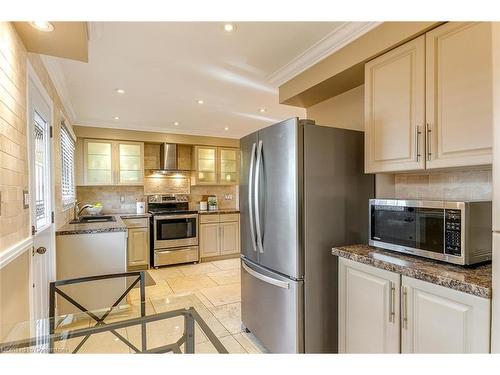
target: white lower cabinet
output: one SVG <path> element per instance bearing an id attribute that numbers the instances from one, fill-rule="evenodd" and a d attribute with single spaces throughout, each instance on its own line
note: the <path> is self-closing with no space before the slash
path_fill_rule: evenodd
<path id="1" fill-rule="evenodd" d="M 200 254 L 202 258 L 235 254 L 240 253 L 240 229 L 239 214 L 212 214 L 208 215 L 200 215 Z"/>
<path id="2" fill-rule="evenodd" d="M 490 353 L 490 312 L 491 304 L 490 300 L 398 274 L 346 259 L 340 258 L 339 263 L 339 352 L 345 353 Z"/>
<path id="3" fill-rule="evenodd" d="M 220 255 L 220 248 L 219 223 L 208 223 L 206 224 L 200 224 L 200 247 L 201 257 L 209 257 L 216 256 Z"/>
<path id="4" fill-rule="evenodd" d="M 128 252 L 127 250 L 128 258 L 128 270 L 143 268 L 147 269 L 149 265 L 149 232 L 147 227 L 145 228 L 134 228 L 128 229 L 128 239 L 127 244 Z"/>
<path id="5" fill-rule="evenodd" d="M 403 276 L 402 281 L 402 353 L 490 353 L 490 300 L 454 290 L 419 280 Z"/>
<path id="6" fill-rule="evenodd" d="M 344 353 L 400 353 L 400 332 L 399 303 L 400 275 L 363 264 L 341 258 L 339 262 L 339 352 Z"/>

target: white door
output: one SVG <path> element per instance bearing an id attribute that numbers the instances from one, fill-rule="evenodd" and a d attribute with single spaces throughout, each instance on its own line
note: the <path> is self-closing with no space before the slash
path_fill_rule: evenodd
<path id="1" fill-rule="evenodd" d="M 344 353 L 400 353 L 400 325 L 399 302 L 400 275 L 398 274 L 341 258 L 339 262 L 339 352 Z"/>
<path id="2" fill-rule="evenodd" d="M 490 349 L 490 300 L 415 279 L 403 276 L 402 281 L 402 353 L 488 353 Z"/>
<path id="3" fill-rule="evenodd" d="M 36 77 L 29 77 L 28 90 L 29 94 L 28 109 L 29 155 L 31 223 L 32 228 L 34 252 L 33 250 L 31 274 L 33 286 L 32 299 L 32 307 L 33 319 L 39 319 L 49 316 L 49 282 L 55 281 L 55 255 L 54 226 L 52 222 L 53 202 L 53 186 L 52 173 L 53 169 L 52 158 L 52 142 L 50 129 L 52 118 L 51 103 L 48 98 L 44 95 L 36 82 Z"/>
<path id="4" fill-rule="evenodd" d="M 393 171 L 419 170 L 425 168 L 424 147 L 425 93 L 425 37 L 421 36 L 370 61 L 365 65 L 365 172 L 370 173 Z"/>

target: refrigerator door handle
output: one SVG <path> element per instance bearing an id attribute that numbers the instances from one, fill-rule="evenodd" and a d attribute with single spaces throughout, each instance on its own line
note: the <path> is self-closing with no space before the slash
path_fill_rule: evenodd
<path id="1" fill-rule="evenodd" d="M 260 253 L 264 252 L 263 248 L 260 223 L 259 198 L 259 191 L 260 169 L 262 157 L 262 152 L 263 144 L 262 140 L 259 140 L 257 153 L 256 170 L 255 172 L 254 199 L 255 221 L 257 237 L 257 246 Z"/>
<path id="2" fill-rule="evenodd" d="M 242 266 L 247 273 L 256 278 L 262 281 L 267 283 L 284 289 L 289 289 L 291 285 L 287 282 L 275 279 L 271 277 L 261 274 L 247 266 L 244 261 L 241 262 Z"/>
<path id="3" fill-rule="evenodd" d="M 256 147 L 256 143 L 253 143 L 251 154 L 251 158 L 249 172 L 248 198 L 249 216 L 250 228 L 250 232 L 252 241 L 252 245 L 254 252 L 257 252 L 255 233 L 254 224 L 253 212 L 252 199 L 252 179 L 254 171 L 255 155 Z"/>

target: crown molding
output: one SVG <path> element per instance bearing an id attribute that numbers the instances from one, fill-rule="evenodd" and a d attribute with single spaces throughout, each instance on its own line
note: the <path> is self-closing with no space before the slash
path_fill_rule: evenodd
<path id="1" fill-rule="evenodd" d="M 70 98 L 69 92 L 67 88 L 66 82 L 59 63 L 56 58 L 40 55 L 42 62 L 45 67 L 60 98 L 67 116 L 68 116 L 71 124 L 76 123 L 76 114 Z"/>
<path id="2" fill-rule="evenodd" d="M 305 51 L 293 59 L 288 63 L 267 77 L 267 80 L 274 85 L 280 86 L 291 79 L 340 49 L 381 24 L 381 22 L 344 22 L 339 26 Z"/>
<path id="3" fill-rule="evenodd" d="M 222 131 L 212 131 L 201 129 L 193 129 L 189 130 L 176 127 L 157 128 L 159 127 L 139 125 L 131 123 L 126 123 L 126 124 L 94 120 L 88 121 L 84 120 L 82 121 L 77 121 L 72 125 L 83 127 L 90 127 L 112 129 L 130 131 L 150 132 L 168 134 L 188 135 L 195 136 L 212 137 L 234 139 L 240 139 L 241 135 L 236 135 Z"/>

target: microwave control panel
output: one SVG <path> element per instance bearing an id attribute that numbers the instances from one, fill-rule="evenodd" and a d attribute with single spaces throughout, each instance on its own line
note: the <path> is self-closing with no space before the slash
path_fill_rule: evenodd
<path id="1" fill-rule="evenodd" d="M 457 256 L 461 256 L 461 210 L 447 209 L 445 212 L 445 254 Z"/>

